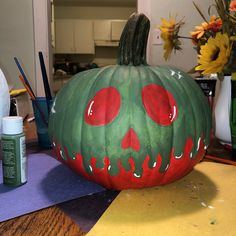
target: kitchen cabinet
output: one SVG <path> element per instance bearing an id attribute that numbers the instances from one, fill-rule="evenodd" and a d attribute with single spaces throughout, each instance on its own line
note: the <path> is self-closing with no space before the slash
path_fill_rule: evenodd
<path id="1" fill-rule="evenodd" d="M 111 21 L 109 20 L 98 20 L 94 21 L 94 40 L 97 41 L 110 41 L 111 37 Z"/>
<path id="2" fill-rule="evenodd" d="M 111 23 L 111 40 L 114 41 L 119 41 L 120 39 L 120 37 L 127 21 L 125 20 L 112 20 Z"/>
<path id="3" fill-rule="evenodd" d="M 118 46 L 121 34 L 125 25 L 127 21 L 125 20 L 95 20 L 94 23 L 94 35 L 95 45 L 98 46 Z"/>
<path id="4" fill-rule="evenodd" d="M 56 47 L 55 49 L 56 53 L 67 53 L 88 54 L 94 54 L 95 52 L 94 46 L 93 29 L 93 22 L 90 20 L 80 20 L 66 19 L 62 19 L 60 20 L 56 20 L 55 25 L 56 43 Z"/>

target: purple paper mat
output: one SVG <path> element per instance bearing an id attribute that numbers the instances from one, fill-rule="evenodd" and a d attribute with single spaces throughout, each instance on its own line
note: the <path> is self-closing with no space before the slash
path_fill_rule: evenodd
<path id="1" fill-rule="evenodd" d="M 94 183 L 90 182 L 79 176 L 50 156 L 41 152 L 40 154 L 32 154 L 28 156 L 28 181 L 26 184 L 16 188 L 3 185 L 2 170 L 2 162 L 0 159 L 0 222 L 35 211 L 41 209 L 60 203 L 98 192 L 105 191 L 105 189 Z"/>

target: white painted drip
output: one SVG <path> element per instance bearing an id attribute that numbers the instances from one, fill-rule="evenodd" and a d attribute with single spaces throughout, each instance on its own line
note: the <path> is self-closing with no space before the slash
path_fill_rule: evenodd
<path id="1" fill-rule="evenodd" d="M 140 178 L 142 176 L 140 175 L 139 175 L 135 173 L 134 172 L 134 176 L 137 178 Z"/>
<path id="2" fill-rule="evenodd" d="M 183 153 L 180 154 L 182 155 L 176 156 L 175 155 L 175 159 L 181 159 L 183 155 Z"/>
<path id="3" fill-rule="evenodd" d="M 199 150 L 200 146 L 201 137 L 200 139 L 199 137 L 197 147 L 197 152 Z"/>
<path id="4" fill-rule="evenodd" d="M 168 164 L 165 169 L 165 171 L 169 168 L 169 164 Z"/>

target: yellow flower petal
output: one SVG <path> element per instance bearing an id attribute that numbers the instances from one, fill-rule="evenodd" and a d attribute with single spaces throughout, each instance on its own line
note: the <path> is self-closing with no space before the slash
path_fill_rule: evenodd
<path id="1" fill-rule="evenodd" d="M 198 63 L 199 65 L 194 69 L 201 71 L 203 75 L 204 74 L 207 74 L 221 72 L 223 71 L 224 67 L 227 63 L 231 52 L 231 46 L 229 38 L 227 34 L 225 34 L 217 33 L 214 39 L 212 36 L 205 45 L 201 46 L 200 50 L 200 54 L 198 56 Z"/>

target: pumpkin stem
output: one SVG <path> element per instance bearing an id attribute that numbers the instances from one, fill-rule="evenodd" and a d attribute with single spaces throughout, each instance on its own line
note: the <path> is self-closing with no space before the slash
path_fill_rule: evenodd
<path id="1" fill-rule="evenodd" d="M 135 13 L 130 16 L 126 25 L 125 26 L 121 36 L 119 45 L 118 64 L 121 65 L 131 65 L 129 64 L 136 66 L 143 64 L 147 64 L 146 61 L 146 51 L 148 36 L 150 28 L 150 22 L 148 18 L 143 14 L 139 14 Z"/>

